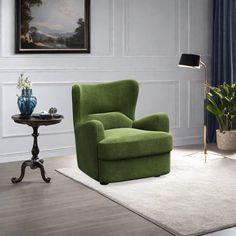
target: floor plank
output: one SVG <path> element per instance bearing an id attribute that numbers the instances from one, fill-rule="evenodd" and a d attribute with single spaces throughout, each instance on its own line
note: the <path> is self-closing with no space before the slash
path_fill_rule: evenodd
<path id="1" fill-rule="evenodd" d="M 133 235 L 137 236 L 146 235 L 151 235 L 170 236 L 171 234 L 140 217 L 132 212 L 82 185 L 54 171 L 55 168 L 70 167 L 76 165 L 75 156 L 64 157 L 45 159 L 45 165 L 48 176 L 52 177 L 52 182 L 49 184 L 44 183 L 41 178 L 38 170 L 34 170 L 26 169 L 26 175 L 22 183 L 13 185 L 10 181 L 11 176 L 19 175 L 20 162 L 13 162 L 0 165 L 0 236 L 7 236 L 18 235 L 26 236 L 35 235 L 39 236 L 60 235 L 78 235 L 82 236 L 101 235 L 109 235 L 113 236 L 120 235 Z"/>

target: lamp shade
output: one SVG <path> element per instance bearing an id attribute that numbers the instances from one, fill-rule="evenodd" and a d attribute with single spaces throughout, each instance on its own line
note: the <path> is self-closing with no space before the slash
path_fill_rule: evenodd
<path id="1" fill-rule="evenodd" d="M 179 62 L 179 66 L 186 67 L 200 68 L 200 55 L 190 54 L 182 54 L 182 55 Z"/>

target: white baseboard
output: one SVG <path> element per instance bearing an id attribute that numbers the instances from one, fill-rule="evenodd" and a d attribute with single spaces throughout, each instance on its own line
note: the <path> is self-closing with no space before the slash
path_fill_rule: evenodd
<path id="1" fill-rule="evenodd" d="M 64 147 L 60 148 L 40 150 L 39 157 L 41 159 L 50 158 L 50 157 L 74 155 L 75 153 L 75 148 L 72 146 L 67 146 L 69 147 Z M 0 163 L 4 163 L 18 161 L 22 161 L 26 160 L 31 159 L 31 152 L 20 152 L 18 153 L 13 153 L 1 154 L 0 157 Z"/>
<path id="2" fill-rule="evenodd" d="M 192 145 L 203 144 L 203 136 L 189 136 L 185 137 L 178 137 L 174 138 L 173 142 L 174 144 L 174 146 L 179 146 Z"/>

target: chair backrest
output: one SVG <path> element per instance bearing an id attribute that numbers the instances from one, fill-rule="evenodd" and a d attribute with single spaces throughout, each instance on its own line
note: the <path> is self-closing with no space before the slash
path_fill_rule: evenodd
<path id="1" fill-rule="evenodd" d="M 139 87 L 137 81 L 131 80 L 122 80 L 113 82 L 96 84 L 84 85 L 74 85 L 72 89 L 73 111 L 74 125 L 80 124 L 89 120 L 98 120 L 102 122 L 105 129 L 128 127 L 132 127 L 132 122 L 135 118 L 135 111 Z"/>

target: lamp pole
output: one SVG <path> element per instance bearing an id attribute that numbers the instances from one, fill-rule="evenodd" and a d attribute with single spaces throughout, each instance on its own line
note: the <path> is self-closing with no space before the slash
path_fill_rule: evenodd
<path id="1" fill-rule="evenodd" d="M 189 54 L 183 53 L 185 54 L 182 54 L 178 65 L 182 67 L 194 68 L 198 68 L 198 69 L 203 67 L 205 72 L 204 89 L 204 131 L 203 135 L 204 141 L 204 151 L 205 161 L 206 163 L 207 147 L 207 96 L 208 90 L 206 89 L 210 87 L 209 86 L 207 79 L 207 67 L 205 63 L 201 61 L 201 59 L 200 55 L 193 54 Z"/>
<path id="2" fill-rule="evenodd" d="M 205 160 L 206 162 L 207 146 L 207 91 L 208 93 L 207 89 L 208 85 L 207 76 L 207 67 L 205 63 L 201 61 L 200 62 L 201 67 L 203 67 L 205 72 L 204 89 L 204 150 Z"/>

